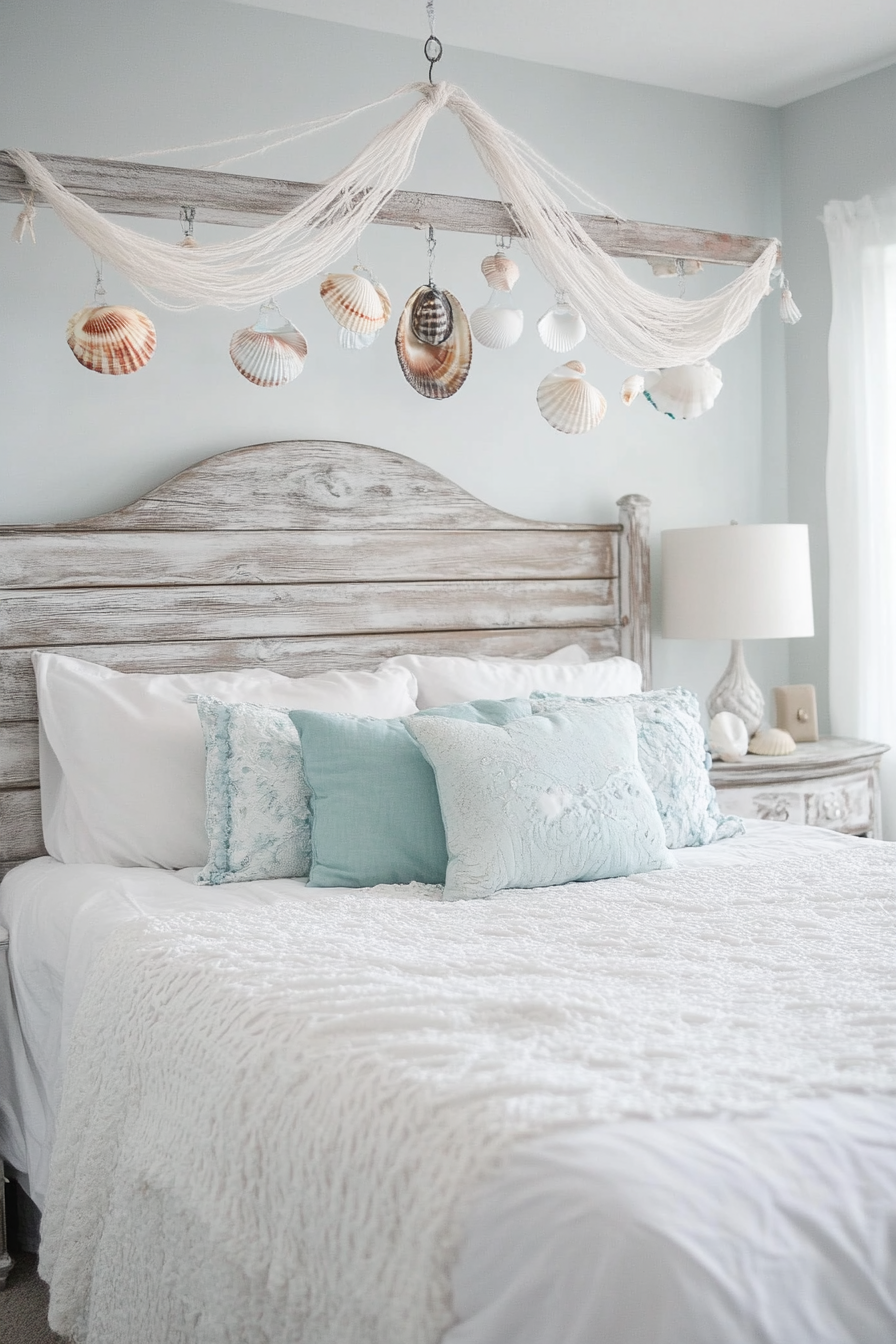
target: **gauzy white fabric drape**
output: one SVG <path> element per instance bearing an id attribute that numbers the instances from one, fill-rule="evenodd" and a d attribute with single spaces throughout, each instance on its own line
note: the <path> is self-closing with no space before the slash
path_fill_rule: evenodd
<path id="1" fill-rule="evenodd" d="M 827 507 L 830 556 L 830 686 L 832 731 L 837 734 L 887 742 L 893 749 L 882 765 L 884 836 L 896 840 L 896 191 L 885 199 L 827 203 L 824 214 L 833 283 L 833 310 L 829 346 L 830 411 L 827 468 Z"/>

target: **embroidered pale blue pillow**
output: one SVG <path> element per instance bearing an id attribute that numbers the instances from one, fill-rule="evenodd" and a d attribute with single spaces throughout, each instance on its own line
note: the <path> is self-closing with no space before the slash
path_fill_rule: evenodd
<path id="1" fill-rule="evenodd" d="M 206 827 L 209 838 L 209 861 L 197 877 L 198 883 L 211 885 L 268 878 L 308 876 L 311 850 L 309 792 L 303 773 L 299 736 L 286 711 L 253 704 L 228 704 L 201 694 L 195 698 L 206 743 Z"/>
<path id="2" fill-rule="evenodd" d="M 708 772 L 706 747 L 697 697 L 685 688 L 672 688 L 612 699 L 612 703 L 630 705 L 637 721 L 639 763 L 654 795 L 663 824 L 668 848 L 673 849 L 704 845 L 745 833 L 740 818 L 721 814 Z M 557 694 L 536 692 L 531 696 L 534 714 L 550 713 L 571 703 L 606 704 L 608 699 L 571 699 Z"/>
<path id="3" fill-rule="evenodd" d="M 318 887 L 357 887 L 417 881 L 436 884 L 444 883 L 448 858 L 438 796 L 432 770 L 402 719 L 385 720 L 298 710 L 289 712 L 300 736 L 304 771 L 311 793 L 312 829 L 312 859 L 308 885 Z M 429 709 L 414 717 L 449 717 L 478 723 L 501 724 L 532 714 L 531 704 L 526 698 L 501 701 L 478 701 Z"/>
<path id="4" fill-rule="evenodd" d="M 638 764 L 636 721 L 631 706 L 609 700 L 598 706 L 571 701 L 560 710 L 514 721 L 503 727 L 418 715 L 404 721 L 420 745 L 435 773 L 449 856 L 445 886 L 445 899 L 486 897 L 505 888 L 528 888 L 622 876 L 667 866 L 664 831 L 651 791 Z"/>

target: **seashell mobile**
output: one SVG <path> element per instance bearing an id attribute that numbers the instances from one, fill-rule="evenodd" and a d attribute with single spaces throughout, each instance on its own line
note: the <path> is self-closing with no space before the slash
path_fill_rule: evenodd
<path id="1" fill-rule="evenodd" d="M 271 223 L 225 243 L 198 243 L 193 234 L 195 207 L 180 206 L 183 238 L 176 243 L 150 237 L 106 218 L 64 187 L 38 158 L 25 150 L 7 151 L 26 177 L 25 204 L 12 237 L 34 236 L 34 196 L 39 195 L 99 259 L 94 302 L 73 315 L 67 327 L 67 343 L 84 369 L 116 376 L 145 368 L 157 345 L 154 323 L 135 308 L 106 304 L 101 269 L 104 259 L 158 306 L 172 310 L 211 305 L 235 309 L 258 308 L 256 321 L 232 334 L 229 353 L 238 374 L 260 388 L 292 384 L 302 371 L 309 348 L 305 338 L 272 298 L 315 278 L 322 301 L 337 324 L 339 347 L 357 352 L 369 348 L 392 315 L 388 291 L 360 262 L 350 271 L 329 271 L 336 260 L 357 247 L 366 227 L 375 221 L 411 171 L 427 124 L 443 108 L 457 116 L 495 184 L 520 246 L 555 291 L 555 302 L 536 322 L 537 336 L 552 353 L 566 355 L 588 337 L 635 370 L 622 385 L 622 402 L 629 406 L 642 397 L 669 419 L 695 419 L 712 407 L 722 387 L 721 373 L 708 361 L 721 344 L 740 334 L 777 277 L 782 320 L 793 324 L 801 317 L 779 265 L 779 245 L 775 239 L 729 283 L 707 297 L 686 300 L 683 279 L 701 269 L 700 261 L 647 255 L 655 277 L 678 276 L 681 289 L 677 298 L 639 284 L 593 239 L 548 178 L 609 221 L 624 219 L 558 172 L 520 138 L 503 127 L 457 85 L 431 80 L 443 48 L 432 30 L 432 4 L 429 0 L 430 36 L 425 45 L 430 80 L 407 84 L 374 104 L 288 129 L 279 146 L 411 93 L 415 103 L 369 142 L 348 165 Z M 445 400 L 460 391 L 470 374 L 473 342 L 497 352 L 509 351 L 522 339 L 525 313 L 508 299 L 521 274 L 504 238 L 480 266 L 490 297 L 468 317 L 458 298 L 433 279 L 435 235 L 429 224 L 429 279 L 408 298 L 397 319 L 395 342 L 399 368 L 412 389 L 428 400 Z M 584 364 L 572 359 L 544 376 L 534 398 L 542 416 L 558 432 L 574 434 L 593 431 L 604 417 L 607 400 L 585 378 Z"/>

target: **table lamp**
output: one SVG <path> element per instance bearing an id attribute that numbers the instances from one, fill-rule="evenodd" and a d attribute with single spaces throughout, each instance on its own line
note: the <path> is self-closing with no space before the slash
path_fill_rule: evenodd
<path id="1" fill-rule="evenodd" d="M 687 639 L 732 639 L 732 651 L 728 666 L 706 701 L 710 717 L 724 710 L 741 717 L 751 737 L 762 722 L 765 698 L 745 667 L 743 640 L 812 636 L 814 632 L 808 533 L 805 524 L 734 525 L 679 529 L 662 532 L 663 637 Z"/>

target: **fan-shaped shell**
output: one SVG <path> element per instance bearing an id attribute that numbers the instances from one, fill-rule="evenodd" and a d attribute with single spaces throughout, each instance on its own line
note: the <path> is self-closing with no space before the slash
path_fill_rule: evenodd
<path id="1" fill-rule="evenodd" d="M 623 383 L 621 391 L 621 397 L 624 405 L 628 406 L 644 391 L 645 380 L 642 375 L 635 374 L 628 377 Z"/>
<path id="2" fill-rule="evenodd" d="M 470 317 L 470 326 L 473 334 L 482 345 L 494 349 L 502 349 L 510 347 L 518 341 L 522 333 L 524 324 L 524 312 L 520 310 L 485 305 L 474 311 Z"/>
<path id="3" fill-rule="evenodd" d="M 559 303 L 547 311 L 538 321 L 537 328 L 540 337 L 547 348 L 557 353 L 565 353 L 572 349 L 584 339 L 587 333 L 585 324 L 579 313 L 566 303 Z"/>
<path id="4" fill-rule="evenodd" d="M 708 740 L 711 753 L 726 762 L 738 761 L 747 753 L 749 736 L 745 723 L 736 715 L 726 710 L 714 715 L 710 723 Z"/>
<path id="5" fill-rule="evenodd" d="M 391 309 L 387 294 L 383 288 L 374 284 L 366 276 L 355 273 L 328 274 L 320 285 L 320 295 L 331 314 L 342 327 L 362 335 L 372 335 L 385 324 Z"/>
<path id="6" fill-rule="evenodd" d="M 797 748 L 794 739 L 788 732 L 778 729 L 761 729 L 754 734 L 749 743 L 749 753 L 767 756 L 779 756 L 791 754 Z"/>
<path id="7" fill-rule="evenodd" d="M 584 433 L 596 428 L 604 416 L 607 406 L 606 400 L 598 390 L 584 380 L 585 366 L 578 361 L 569 361 L 546 376 L 539 385 L 537 392 L 537 401 L 541 414 L 554 429 L 566 433 Z"/>
<path id="8" fill-rule="evenodd" d="M 375 341 L 377 333 L 363 334 L 339 326 L 339 344 L 341 349 L 354 350 L 367 348 Z"/>
<path id="9" fill-rule="evenodd" d="M 434 346 L 439 346 L 448 340 L 453 331 L 453 316 L 452 305 L 447 294 L 433 286 L 424 286 L 416 291 L 417 297 L 413 301 L 410 317 L 410 330 L 418 341 Z"/>
<path id="10" fill-rule="evenodd" d="M 415 302 L 421 294 L 428 291 L 428 287 L 422 285 L 408 300 L 399 318 L 396 334 L 396 348 L 400 365 L 407 380 L 419 394 L 432 399 L 444 399 L 456 393 L 466 379 L 472 359 L 472 342 L 469 322 L 458 300 L 447 291 L 442 292 L 450 306 L 452 317 L 452 333 L 448 340 L 437 346 L 418 340 L 411 329 L 411 318 Z"/>
<path id="11" fill-rule="evenodd" d="M 695 419 L 712 407 L 723 385 L 720 371 L 705 360 L 693 365 L 668 368 L 659 372 L 650 372 L 645 379 L 644 394 L 655 408 L 674 419 Z"/>
<path id="12" fill-rule="evenodd" d="M 491 288 L 498 291 L 509 292 L 513 287 L 519 278 L 520 273 L 518 265 L 510 258 L 500 252 L 494 255 L 486 257 L 481 264 L 482 273 Z"/>
<path id="13" fill-rule="evenodd" d="M 249 381 L 257 386 L 270 387 L 282 385 L 293 381 L 302 371 L 307 352 L 307 343 L 301 332 L 278 312 L 265 307 L 255 325 L 235 332 L 230 342 L 230 356 L 237 370 Z"/>
<path id="14" fill-rule="evenodd" d="M 153 324 L 146 315 L 131 307 L 106 305 L 86 307 L 71 317 L 67 325 L 67 342 L 76 358 L 84 367 L 99 373 L 115 375 L 129 374 L 143 367 L 150 359 L 156 347 L 156 334 Z"/>

